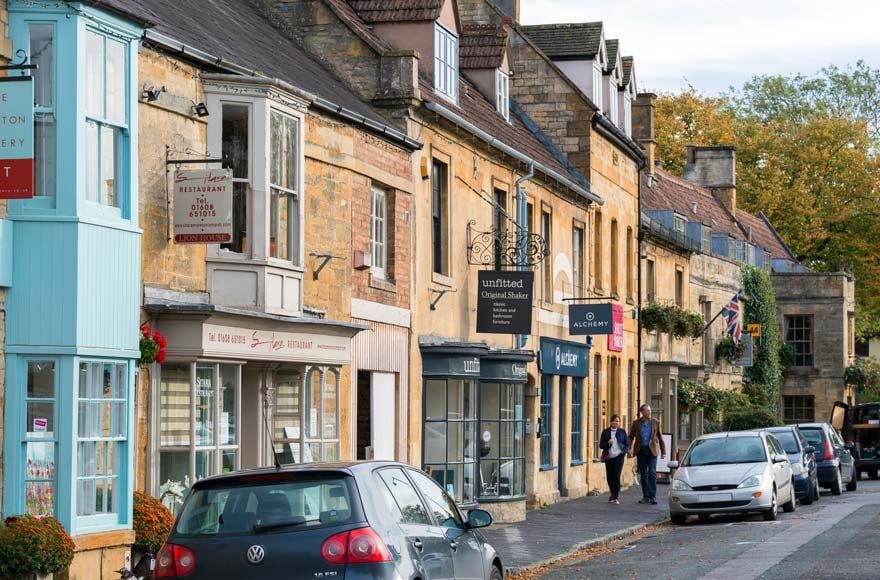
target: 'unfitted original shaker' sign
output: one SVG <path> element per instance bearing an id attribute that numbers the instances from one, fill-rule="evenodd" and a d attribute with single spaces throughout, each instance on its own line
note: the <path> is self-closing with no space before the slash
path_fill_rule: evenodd
<path id="1" fill-rule="evenodd" d="M 0 78 L 0 199 L 25 199 L 34 197 L 34 112 L 33 76 Z"/>
<path id="2" fill-rule="evenodd" d="M 173 189 L 174 201 L 174 243 L 228 243 L 232 241 L 232 193 L 233 185 L 231 169 L 204 169 L 196 170 L 180 169 L 175 172 Z"/>
<path id="3" fill-rule="evenodd" d="M 477 314 L 477 332 L 507 334 L 531 334 L 534 273 L 522 271 L 480 271 L 478 275 Z"/>

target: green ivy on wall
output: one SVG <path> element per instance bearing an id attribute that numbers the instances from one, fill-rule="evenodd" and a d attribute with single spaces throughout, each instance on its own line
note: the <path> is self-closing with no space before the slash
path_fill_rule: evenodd
<path id="1" fill-rule="evenodd" d="M 744 293 L 746 298 L 744 310 L 744 324 L 756 323 L 761 324 L 761 337 L 754 351 L 753 365 L 744 371 L 744 377 L 749 385 L 744 389 L 755 406 L 766 408 L 774 414 L 778 413 L 778 409 L 782 371 L 780 363 L 780 345 L 775 294 L 768 274 L 762 270 L 748 265 L 743 267 L 742 276 Z"/>

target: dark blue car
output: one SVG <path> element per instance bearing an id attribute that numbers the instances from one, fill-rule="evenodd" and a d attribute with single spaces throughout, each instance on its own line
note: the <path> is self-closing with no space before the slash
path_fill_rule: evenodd
<path id="1" fill-rule="evenodd" d="M 845 443 L 838 432 L 829 423 L 803 423 L 796 425 L 809 444 L 815 448 L 818 471 L 818 479 L 821 486 L 830 489 L 833 495 L 841 495 L 845 482 L 847 491 L 855 491 L 857 486 L 857 476 L 851 443 Z"/>
<path id="2" fill-rule="evenodd" d="M 501 580 L 504 574 L 500 558 L 476 529 L 490 525 L 493 518 L 484 510 L 471 510 L 465 518 L 455 503 L 435 481 L 417 469 L 395 462 L 360 462 L 352 463 L 299 465 L 226 474 L 197 481 L 186 499 L 169 538 L 157 556 L 155 577 L 191 580 L 229 578 L 289 579 L 294 578 L 348 580 L 369 578 L 411 580 L 463 578 Z"/>
<path id="3" fill-rule="evenodd" d="M 818 470 L 814 447 L 806 440 L 798 428 L 794 426 L 784 426 L 763 429 L 763 431 L 772 433 L 781 444 L 789 459 L 794 477 L 796 496 L 802 505 L 809 505 L 820 498 L 820 485 L 818 479 Z"/>

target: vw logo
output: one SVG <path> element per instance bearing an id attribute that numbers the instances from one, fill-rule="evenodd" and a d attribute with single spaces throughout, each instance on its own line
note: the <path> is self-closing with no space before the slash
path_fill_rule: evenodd
<path id="1" fill-rule="evenodd" d="M 259 565 L 264 559 L 265 555 L 265 551 L 263 547 L 259 545 L 253 545 L 248 548 L 246 555 L 249 562 L 254 565 Z"/>

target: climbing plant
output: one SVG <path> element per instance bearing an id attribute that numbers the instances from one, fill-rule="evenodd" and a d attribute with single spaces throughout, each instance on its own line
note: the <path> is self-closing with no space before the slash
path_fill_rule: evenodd
<path id="1" fill-rule="evenodd" d="M 742 270 L 743 289 L 746 298 L 744 310 L 744 324 L 757 323 L 761 325 L 761 339 L 756 342 L 752 366 L 745 369 L 743 378 L 749 383 L 746 391 L 753 405 L 765 408 L 774 414 L 778 412 L 782 371 L 780 363 L 780 344 L 778 327 L 776 319 L 776 305 L 775 294 L 768 274 L 763 270 L 747 265 Z"/>

